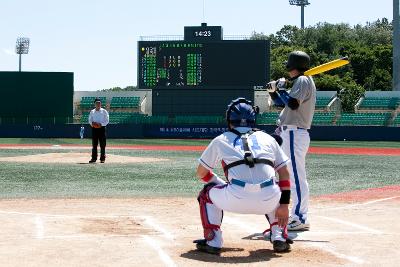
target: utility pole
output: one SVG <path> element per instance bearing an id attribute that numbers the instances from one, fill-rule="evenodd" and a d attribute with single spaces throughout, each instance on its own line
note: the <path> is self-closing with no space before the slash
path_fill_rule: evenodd
<path id="1" fill-rule="evenodd" d="M 393 78 L 393 91 L 400 91 L 400 15 L 399 0 L 393 0 L 393 70 L 392 74 Z"/>

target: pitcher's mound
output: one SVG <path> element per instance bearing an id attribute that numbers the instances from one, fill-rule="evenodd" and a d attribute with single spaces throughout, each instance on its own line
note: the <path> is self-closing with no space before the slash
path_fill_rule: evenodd
<path id="1" fill-rule="evenodd" d="M 5 162 L 13 162 L 36 163 L 87 163 L 90 159 L 90 153 L 43 153 L 45 154 L 28 155 L 24 156 L 4 157 L 0 157 L 0 161 Z M 168 161 L 168 159 L 160 158 L 140 157 L 120 156 L 122 155 L 107 154 L 106 159 L 106 163 L 144 163 L 151 162 Z"/>

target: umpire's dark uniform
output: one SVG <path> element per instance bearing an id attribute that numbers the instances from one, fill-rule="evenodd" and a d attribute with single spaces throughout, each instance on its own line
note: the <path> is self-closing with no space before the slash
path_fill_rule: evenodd
<path id="1" fill-rule="evenodd" d="M 100 158 L 100 162 L 103 163 L 105 162 L 105 158 L 106 136 L 106 127 L 109 122 L 109 115 L 107 111 L 101 107 L 101 100 L 96 97 L 95 101 L 96 108 L 92 110 L 89 115 L 89 123 L 92 128 L 92 157 L 89 163 L 94 163 L 97 159 L 97 149 L 98 143 L 100 143 L 101 153 Z"/>

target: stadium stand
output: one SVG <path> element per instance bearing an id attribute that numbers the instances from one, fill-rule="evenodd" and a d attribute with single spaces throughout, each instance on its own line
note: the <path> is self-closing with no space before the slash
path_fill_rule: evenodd
<path id="1" fill-rule="evenodd" d="M 395 110 L 400 104 L 400 98 L 396 97 L 367 97 L 365 98 L 364 98 L 359 106 L 359 109 L 376 110 Z"/>
<path id="2" fill-rule="evenodd" d="M 82 97 L 80 103 L 80 107 L 83 109 L 93 108 L 94 106 L 94 104 L 93 103 L 96 97 Z M 103 104 L 104 107 L 106 102 L 106 97 L 99 97 Z"/>
<path id="3" fill-rule="evenodd" d="M 393 126 L 400 127 L 400 113 L 398 114 L 397 115 L 394 119 L 392 125 Z"/>
<path id="4" fill-rule="evenodd" d="M 279 116 L 279 112 L 267 112 L 265 113 L 259 114 L 257 118 L 257 122 L 258 124 L 275 125 L 277 124 L 277 120 Z"/>
<path id="5" fill-rule="evenodd" d="M 327 108 L 329 103 L 331 102 L 332 98 L 333 97 L 323 97 L 317 96 L 315 108 L 318 110 L 325 109 Z"/>
<path id="6" fill-rule="evenodd" d="M 386 126 L 388 123 L 389 118 L 390 120 L 391 114 L 389 113 L 342 113 L 340 117 L 337 121 L 336 124 L 341 126 L 346 125 L 352 126 L 353 125 L 365 125 Z"/>
<path id="7" fill-rule="evenodd" d="M 316 112 L 314 115 L 312 124 L 315 125 L 332 125 L 335 118 L 336 114 L 335 112 Z"/>
<path id="8" fill-rule="evenodd" d="M 113 97 L 110 104 L 110 108 L 135 108 L 139 107 L 140 101 L 140 97 Z"/>

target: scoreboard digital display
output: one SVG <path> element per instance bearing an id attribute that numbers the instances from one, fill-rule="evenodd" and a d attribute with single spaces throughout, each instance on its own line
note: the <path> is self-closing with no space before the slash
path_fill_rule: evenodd
<path id="1" fill-rule="evenodd" d="M 221 86 L 234 87 L 248 87 L 263 86 L 269 81 L 270 67 L 270 46 L 269 41 L 263 40 L 245 40 L 235 41 L 230 41 L 203 42 L 177 41 L 138 41 L 138 84 L 139 88 L 158 88 L 165 87 L 176 88 L 217 87 Z"/>

